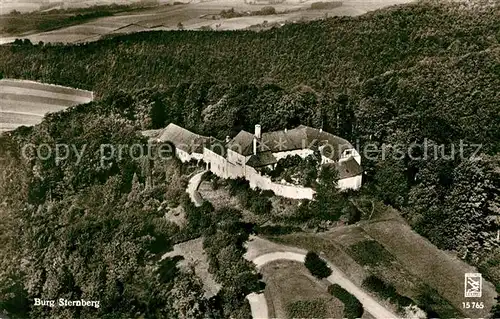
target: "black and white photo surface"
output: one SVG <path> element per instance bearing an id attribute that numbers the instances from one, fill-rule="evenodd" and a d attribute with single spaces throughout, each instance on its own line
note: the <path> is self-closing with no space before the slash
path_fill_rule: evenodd
<path id="1" fill-rule="evenodd" d="M 379 319 L 474 318 L 500 319 L 500 2 L 493 0 L 0 0 L 0 319 L 131 319 L 245 319 L 346 318 Z"/>

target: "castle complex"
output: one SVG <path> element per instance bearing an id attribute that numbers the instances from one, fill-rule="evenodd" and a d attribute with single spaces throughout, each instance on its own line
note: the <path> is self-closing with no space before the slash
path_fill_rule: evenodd
<path id="1" fill-rule="evenodd" d="M 305 158 L 318 150 L 321 155 L 321 165 L 333 165 L 338 172 L 338 189 L 360 189 L 362 180 L 361 156 L 348 141 L 322 130 L 301 125 L 294 129 L 262 133 L 260 125 L 255 125 L 254 134 L 242 130 L 231 140 L 228 136 L 225 141 L 198 135 L 172 123 L 163 129 L 142 132 L 152 141 L 170 143 L 175 147 L 175 154 L 183 163 L 194 159 L 205 163 L 207 169 L 222 178 L 235 178 L 242 177 L 249 181 L 251 187 L 267 190 L 272 190 L 276 195 L 290 198 L 303 199 L 313 199 L 314 190 L 296 185 L 272 182 L 271 178 L 262 174 L 261 169 L 265 167 L 273 170 L 279 160 L 289 156 L 298 156 Z"/>

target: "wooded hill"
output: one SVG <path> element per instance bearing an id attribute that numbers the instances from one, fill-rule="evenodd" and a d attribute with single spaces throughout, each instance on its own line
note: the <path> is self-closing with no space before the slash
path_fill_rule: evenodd
<path id="1" fill-rule="evenodd" d="M 363 145 L 369 143 L 398 145 L 446 145 L 445 154 L 449 155 L 452 143 L 458 149 L 460 143 L 483 145 L 473 161 L 468 158 L 476 149 L 466 147 L 465 158 L 414 159 L 425 151 L 421 146 L 412 147 L 411 153 L 394 160 L 395 151 L 389 151 L 385 159 L 365 159 L 366 183 L 361 191 L 399 209 L 415 229 L 441 248 L 457 251 L 460 257 L 481 268 L 482 273 L 500 287 L 500 251 L 495 241 L 497 225 L 491 217 L 500 212 L 500 39 L 499 8 L 464 10 L 455 5 L 420 3 L 381 10 L 354 18 L 335 18 L 303 24 L 294 24 L 263 32 L 156 32 L 127 35 L 87 44 L 67 46 L 18 44 L 0 46 L 0 70 L 5 77 L 29 79 L 93 90 L 98 94 L 100 101 L 48 116 L 42 124 L 32 129 L 22 128 L 2 140 L 7 174 L 3 175 L 1 199 L 12 208 L 4 212 L 3 224 L 22 216 L 25 229 L 42 226 L 42 216 L 55 216 L 54 201 L 70 208 L 91 199 L 97 205 L 123 205 L 132 188 L 134 172 L 143 180 L 141 165 L 132 161 L 118 162 L 104 172 L 97 164 L 99 143 L 132 143 L 138 141 L 135 130 L 157 128 L 173 122 L 197 132 L 221 138 L 260 123 L 264 130 L 281 129 L 301 124 L 319 127 Z M 52 162 L 26 162 L 15 157 L 26 143 L 55 143 L 59 141 L 80 145 L 85 142 L 91 144 L 80 164 L 69 161 L 57 166 Z M 23 283 L 28 286 L 20 290 L 32 297 L 41 291 L 46 278 L 41 275 L 34 288 L 23 281 L 14 263 L 1 268 L 10 271 L 11 288 Z M 39 235 L 28 233 L 20 244 L 7 235 L 2 238 L 17 262 L 31 254 L 16 248 L 25 246 Z M 165 224 L 161 230 L 144 225 L 143 234 L 154 237 L 163 232 L 173 235 L 176 231 Z M 141 295 L 135 295 L 143 314 L 153 305 Z M 100 204 L 95 198 L 106 190 L 114 201 Z M 115 227 L 113 223 L 96 219 L 93 227 Z M 53 237 L 43 237 L 45 241 L 60 240 Z M 125 312 L 133 315 L 136 308 L 132 307 Z"/>

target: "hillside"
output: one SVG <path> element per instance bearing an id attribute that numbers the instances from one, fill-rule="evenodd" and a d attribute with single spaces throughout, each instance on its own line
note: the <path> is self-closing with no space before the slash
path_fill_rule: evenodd
<path id="1" fill-rule="evenodd" d="M 162 317 L 151 310 L 158 301 L 169 315 L 185 310 L 171 305 L 172 295 L 160 295 L 154 301 L 139 293 L 150 277 L 156 290 L 161 284 L 140 257 L 145 254 L 153 259 L 150 245 L 158 241 L 166 247 L 179 238 L 178 229 L 166 222 L 156 228 L 156 205 L 166 197 L 176 205 L 180 187 L 176 177 L 165 195 L 171 171 L 159 166 L 155 172 L 160 190 L 145 189 L 151 164 L 147 159 L 114 161 L 108 166 L 100 166 L 99 145 L 144 143 L 136 131 L 159 128 L 173 122 L 196 132 L 221 138 L 260 123 L 264 131 L 287 128 L 302 124 L 319 127 L 364 146 L 400 145 L 404 151 L 391 148 L 383 156 L 364 153 L 365 183 L 360 194 L 398 209 L 414 229 L 441 249 L 447 250 L 480 269 L 484 276 L 500 289 L 500 251 L 496 237 L 498 226 L 492 220 L 500 206 L 500 42 L 499 8 L 467 10 L 455 5 L 421 3 L 382 10 L 354 18 L 335 18 L 309 23 L 288 25 L 262 32 L 162 32 L 140 33 L 74 46 L 16 44 L 0 46 L 0 71 L 5 77 L 35 80 L 91 90 L 99 97 L 95 102 L 50 115 L 40 125 L 1 136 L 4 174 L 1 178 L 0 197 L 6 208 L 0 226 L 7 229 L 1 239 L 15 260 L 1 265 L 10 290 L 0 291 L 7 296 L 12 290 L 27 298 L 43 293 L 54 294 L 66 280 L 81 288 L 80 296 L 107 285 L 106 276 L 112 270 L 99 268 L 99 258 L 112 251 L 108 264 L 118 263 L 131 290 L 123 290 L 122 279 L 114 273 L 110 278 L 117 281 L 107 291 L 96 293 L 110 302 L 113 312 L 122 318 L 135 314 L 135 305 L 120 311 L 118 305 L 122 297 L 134 300 L 141 314 Z M 88 143 L 85 156 L 77 163 L 74 156 L 62 163 L 21 158 L 20 149 L 28 143 L 52 145 L 62 141 L 79 147 Z M 236 250 L 218 256 L 219 247 L 233 239 L 212 229 L 211 237 L 221 236 L 212 247 L 213 260 L 229 256 L 236 261 L 241 253 L 241 240 L 248 234 L 237 229 L 242 226 L 235 212 L 225 211 L 236 231 Z M 97 250 L 95 255 L 83 248 L 108 238 L 115 230 L 117 243 L 132 243 L 127 256 L 134 264 L 121 263 L 123 252 L 111 246 Z M 96 282 L 69 276 L 72 270 L 49 263 L 56 258 L 72 261 L 72 267 L 81 267 L 89 260 L 89 273 L 98 278 Z M 223 307 L 226 316 L 243 313 L 244 306 L 227 288 L 223 292 Z M 296 219 L 318 226 L 329 214 L 317 216 L 311 205 L 302 205 Z M 187 236 L 198 235 L 208 221 L 200 217 L 206 212 L 193 210 Z M 220 276 L 231 289 L 255 287 L 254 277 L 248 274 L 248 286 L 240 284 L 219 268 Z M 13 235 L 21 224 L 38 229 L 19 238 Z M 21 272 L 16 266 L 27 256 L 33 259 Z M 450 155 L 452 149 L 457 150 L 466 143 L 465 153 Z M 438 149 L 437 156 L 424 157 L 428 151 Z M 141 211 L 148 212 L 145 220 L 136 218 Z M 52 231 L 65 236 L 63 241 L 51 235 Z M 39 269 L 44 269 L 50 276 L 37 276 Z M 198 285 L 183 278 L 183 285 Z M 176 175 L 182 175 L 183 168 L 175 168 Z M 44 229 L 48 218 L 50 231 Z M 73 220 L 82 221 L 72 228 Z M 70 277 L 62 280 L 59 272 Z M 241 269 L 251 272 L 243 263 Z M 135 272 L 146 275 L 131 276 Z"/>

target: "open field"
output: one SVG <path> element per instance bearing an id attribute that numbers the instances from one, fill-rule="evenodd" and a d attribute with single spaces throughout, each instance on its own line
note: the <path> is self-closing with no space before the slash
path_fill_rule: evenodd
<path id="1" fill-rule="evenodd" d="M 413 299 L 418 299 L 424 287 L 435 290 L 441 297 L 443 304 L 435 307 L 447 313 L 457 311 L 471 317 L 482 317 L 486 316 L 494 302 L 495 291 L 493 285 L 483 279 L 483 296 L 471 301 L 482 301 L 485 305 L 484 309 L 462 309 L 462 302 L 467 301 L 464 297 L 464 273 L 479 271 L 448 253 L 440 250 L 425 239 L 411 230 L 409 226 L 397 219 L 362 224 L 339 228 L 325 233 L 315 234 L 294 234 L 270 238 L 281 243 L 291 245 L 318 252 L 350 276 L 351 281 L 361 285 L 367 275 L 374 274 L 396 287 L 399 293 Z M 365 251 L 364 256 L 355 248 L 373 242 L 378 243 L 376 251 Z"/>
<path id="2" fill-rule="evenodd" d="M 0 7 L 1 9 L 0 14 L 6 14 L 14 10 L 24 13 L 28 12 L 37 11 L 42 11 L 52 9 L 86 8 L 95 5 L 99 5 L 120 4 L 124 5 L 127 4 L 140 2 L 141 0 L 72 0 L 50 1 L 49 5 L 46 0 L 0 0 Z"/>
<path id="3" fill-rule="evenodd" d="M 263 275 L 266 286 L 264 293 L 268 304 L 269 314 L 271 318 L 341 318 L 343 311 L 343 304 L 327 292 L 327 285 L 310 275 L 308 271 L 303 264 L 291 261 L 276 261 L 262 267 L 260 271 Z"/>
<path id="4" fill-rule="evenodd" d="M 314 1 L 289 0 L 278 4 L 272 4 L 277 14 L 267 15 L 257 15 L 228 18 L 220 18 L 221 11 L 232 9 L 236 12 L 245 13 L 258 11 L 265 7 L 269 7 L 269 4 L 249 4 L 241 0 L 216 0 L 212 1 L 194 1 L 173 5 L 161 5 L 154 8 L 131 12 L 120 13 L 107 17 L 100 17 L 88 22 L 51 31 L 28 34 L 23 34 L 22 37 L 30 39 L 32 43 L 45 42 L 77 43 L 93 41 L 97 40 L 104 36 L 125 33 L 158 30 L 177 30 L 181 28 L 187 30 L 198 30 L 202 29 L 223 30 L 258 29 L 272 25 L 279 26 L 286 23 L 319 19 L 334 16 L 355 16 L 387 6 L 412 2 L 408 0 L 368 0 L 364 1 L 350 0 L 343 1 L 341 6 L 332 8 L 311 10 L 311 5 Z M 20 35 L 4 35 L 0 40 L 0 44 L 14 41 Z M 160 1 L 161 4 L 169 3 L 172 1 Z"/>
<path id="5" fill-rule="evenodd" d="M 0 132 L 11 130 L 23 125 L 29 126 L 40 123 L 46 113 L 59 111 L 71 106 L 89 102 L 93 100 L 93 96 L 92 92 L 65 87 L 29 81 L 24 81 L 4 79 L 0 81 Z"/>

